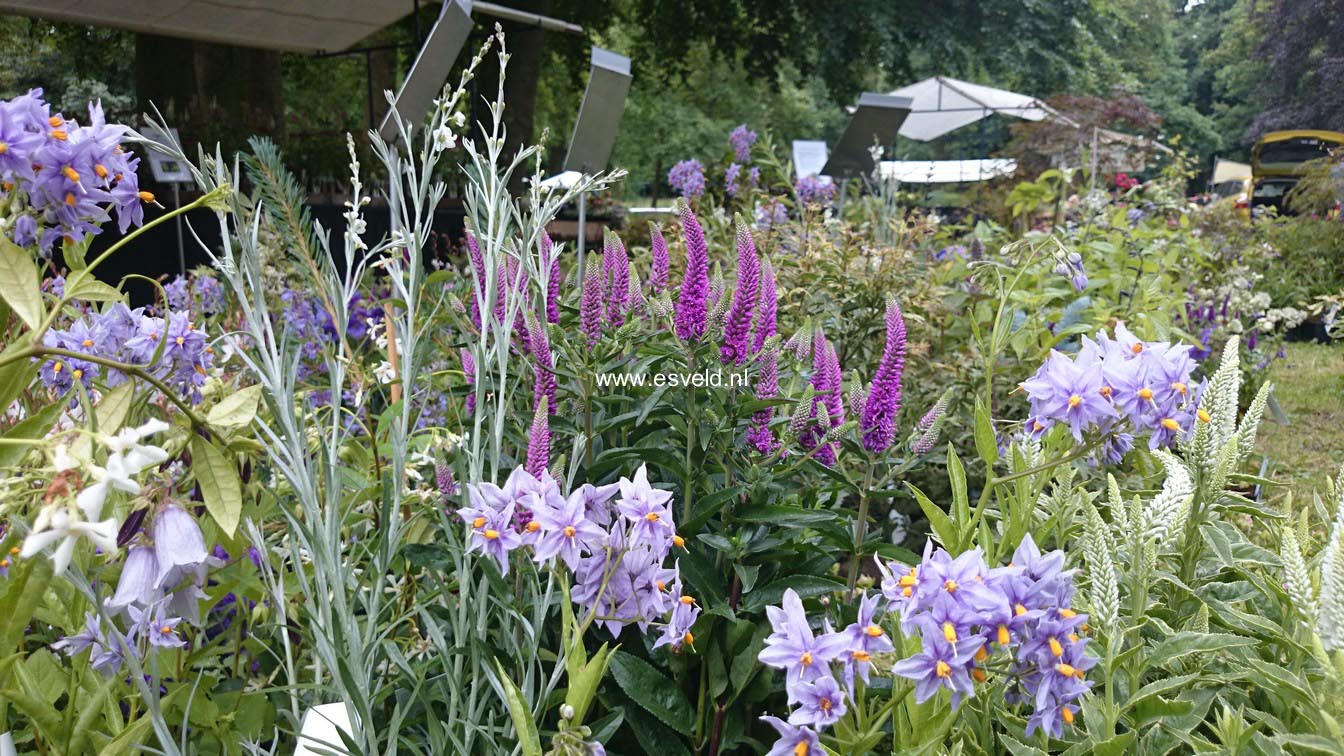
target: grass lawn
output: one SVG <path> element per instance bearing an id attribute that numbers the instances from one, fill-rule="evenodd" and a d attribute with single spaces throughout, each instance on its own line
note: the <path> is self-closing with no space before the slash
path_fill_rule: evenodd
<path id="1" fill-rule="evenodd" d="M 1259 449 L 1270 459 L 1270 476 L 1286 483 L 1296 501 L 1309 501 L 1313 488 L 1320 489 L 1326 476 L 1334 475 L 1344 461 L 1344 344 L 1291 343 L 1287 345 L 1287 358 L 1275 362 L 1271 369 L 1275 397 L 1291 422 L 1288 426 L 1279 425 L 1267 414 L 1261 425 Z"/>

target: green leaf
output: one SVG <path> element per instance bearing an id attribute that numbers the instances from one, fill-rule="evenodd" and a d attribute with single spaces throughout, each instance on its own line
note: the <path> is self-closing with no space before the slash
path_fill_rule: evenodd
<path id="1" fill-rule="evenodd" d="M 497 658 L 495 665 L 501 686 L 504 690 L 506 703 L 517 734 L 520 748 L 524 756 L 541 756 L 542 752 L 536 724 L 520 690 L 504 670 Z"/>
<path id="2" fill-rule="evenodd" d="M 1195 653 L 1212 652 L 1253 645 L 1257 643 L 1257 639 L 1223 633 L 1202 633 L 1190 631 L 1182 631 L 1169 636 L 1154 647 L 1147 660 L 1147 667 L 1151 668 L 1162 667 L 1179 658 Z"/>
<path id="3" fill-rule="evenodd" d="M 1218 568 L 1234 567 L 1236 561 L 1232 551 L 1232 546 L 1227 536 L 1220 529 L 1209 523 L 1206 523 L 1200 526 L 1200 531 L 1204 534 L 1206 542 L 1210 548 L 1212 553 L 1217 558 Z"/>
<path id="4" fill-rule="evenodd" d="M 71 299 L 90 301 L 116 302 L 123 300 L 123 294 L 116 288 L 107 284 L 88 274 L 73 274 L 66 290 L 66 296 Z"/>
<path id="5" fill-rule="evenodd" d="M 1038 748 L 1023 743 L 1005 734 L 1000 734 L 1000 740 L 1006 751 L 1014 756 L 1047 756 L 1047 752 L 1043 751 Z"/>
<path id="6" fill-rule="evenodd" d="M 964 467 L 952 444 L 948 444 L 947 465 L 948 476 L 953 498 L 953 504 L 951 514 L 960 534 L 962 528 L 968 528 L 972 526 L 966 477 Z M 955 548 L 957 553 L 962 549 L 960 540 L 954 545 L 949 545 L 949 549 Z"/>
<path id="7" fill-rule="evenodd" d="M 1127 708 L 1139 706 L 1145 701 L 1161 694 L 1183 689 L 1199 678 L 1199 674 L 1189 674 L 1157 680 L 1144 686 L 1132 695 L 1126 705 Z"/>
<path id="8" fill-rule="evenodd" d="M 573 724 L 578 725 L 582 724 L 600 683 L 607 672 L 611 651 L 605 642 L 586 664 L 575 674 L 571 674 L 565 701 L 574 709 Z"/>
<path id="9" fill-rule="evenodd" d="M 30 253 L 14 244 L 6 235 L 0 235 L 0 296 L 30 329 L 36 329 L 44 316 L 38 270 L 34 263 Z"/>
<path id="10" fill-rule="evenodd" d="M 33 381 L 39 369 L 38 364 L 28 359 L 18 359 L 0 367 L 0 408 L 8 408 L 13 402 Z M 0 354 L 7 357 L 11 354 L 27 347 L 29 338 L 25 337 L 16 340 L 5 348 Z M 7 321 L 7 314 L 0 311 L 0 323 Z"/>
<path id="11" fill-rule="evenodd" d="M 229 539 L 233 537 L 240 519 L 242 510 L 241 482 L 235 465 L 210 442 L 199 436 L 194 436 L 191 443 L 193 467 L 207 510 Z"/>
<path id="12" fill-rule="evenodd" d="M 1094 756 L 1118 756 L 1129 752 L 1129 747 L 1135 737 L 1135 733 L 1131 731 L 1116 735 L 1104 741 L 1087 744 L 1085 752 Z"/>
<path id="13" fill-rule="evenodd" d="M 949 549 L 954 549 L 959 541 L 958 530 L 950 517 L 916 486 L 907 481 L 906 486 L 911 491 L 928 521 L 936 539 Z"/>
<path id="14" fill-rule="evenodd" d="M 32 447 L 41 444 L 44 438 L 51 429 L 64 407 L 64 402 L 59 402 L 45 407 L 16 424 L 3 434 L 3 438 L 10 443 L 0 444 L 0 469 L 8 468 L 18 464 Z M 28 440 L 32 443 L 22 443 Z"/>
<path id="15" fill-rule="evenodd" d="M 1268 398 L 1268 407 L 1275 422 L 1286 427 L 1291 424 L 1289 417 L 1278 402 L 1273 392 L 1271 392 Z"/>
<path id="16" fill-rule="evenodd" d="M 791 588 L 803 599 L 843 590 L 845 586 L 842 582 L 818 576 L 794 575 L 770 583 L 755 590 L 745 597 L 741 605 L 743 611 L 754 612 L 762 610 L 766 605 L 780 605 L 785 592 Z"/>
<path id="17" fill-rule="evenodd" d="M 1189 713 L 1193 710 L 1194 705 L 1191 701 L 1180 699 L 1170 699 L 1159 696 L 1150 696 L 1133 709 L 1133 720 L 1140 726 Z"/>
<path id="18" fill-rule="evenodd" d="M 113 434 L 120 430 L 130 414 L 135 396 L 135 382 L 127 381 L 106 393 L 94 409 L 93 416 L 94 421 L 92 430 L 105 435 Z M 89 457 L 92 453 L 92 437 L 82 434 L 73 445 L 73 452 L 76 457 Z"/>
<path id="19" fill-rule="evenodd" d="M 206 419 L 211 426 L 227 433 L 232 433 L 248 426 L 256 416 L 261 394 L 261 385 L 253 385 L 229 394 L 208 411 Z"/>
<path id="20" fill-rule="evenodd" d="M 1309 753 L 1344 754 L 1344 747 L 1326 737 L 1304 733 L 1300 734 L 1289 733 L 1273 736 L 1273 742 L 1281 746 L 1292 746 L 1295 753 Z"/>
<path id="21" fill-rule="evenodd" d="M 625 652 L 617 651 L 611 655 L 610 664 L 613 677 L 622 690 L 636 703 L 675 731 L 688 732 L 693 728 L 693 714 L 692 709 L 679 687 L 646 661 Z"/>
<path id="22" fill-rule="evenodd" d="M 649 756 L 691 756 L 678 732 L 689 733 L 690 730 L 675 731 L 666 727 L 654 717 L 637 707 L 627 706 L 624 710 L 626 723 L 634 734 L 643 753 Z"/>
<path id="23" fill-rule="evenodd" d="M 87 253 L 94 236 L 86 236 L 84 240 L 78 243 L 66 240 L 62 244 L 62 255 L 68 269 L 73 272 L 83 271 L 88 267 L 87 260 Z"/>
<path id="24" fill-rule="evenodd" d="M 758 506 L 736 513 L 733 519 L 743 522 L 769 524 L 773 527 L 789 527 L 798 528 L 835 521 L 838 517 L 835 511 L 828 509 L 810 509 L 792 506 L 767 504 Z"/>
<path id="25" fill-rule="evenodd" d="M 733 568 L 739 579 L 744 593 L 750 593 L 754 587 L 760 571 L 760 565 L 744 565 L 734 562 Z"/>
<path id="26" fill-rule="evenodd" d="M 43 605 L 46 592 L 53 578 L 50 560 L 43 558 L 20 560 L 11 566 L 5 594 L 0 597 L 0 648 L 13 649 L 18 647 L 33 616 Z M 7 684 L 7 676 L 0 664 L 0 684 Z"/>
<path id="27" fill-rule="evenodd" d="M 986 464 L 986 468 L 991 470 L 998 460 L 998 446 L 994 431 L 991 417 L 981 398 L 977 396 L 975 410 L 975 416 L 974 439 L 977 452 L 980 457 Z"/>
<path id="28" fill-rule="evenodd" d="M 735 548 L 731 541 L 725 537 L 721 535 L 709 533 L 702 533 L 697 535 L 697 539 L 707 544 L 716 550 L 721 552 L 728 553 L 733 552 Z"/>

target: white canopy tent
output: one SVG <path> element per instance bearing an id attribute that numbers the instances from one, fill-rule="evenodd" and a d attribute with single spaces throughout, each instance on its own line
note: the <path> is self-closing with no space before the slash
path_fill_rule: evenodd
<path id="1" fill-rule="evenodd" d="M 344 51 L 375 32 L 405 17 L 428 0 L 232 0 L 15 0 L 0 0 L 0 11 L 67 22 L 124 29 L 132 31 L 239 46 L 307 53 Z M 532 26 L 574 33 L 583 31 L 577 25 L 484 2 L 468 2 L 464 3 L 473 14 L 485 14 Z"/>
<path id="2" fill-rule="evenodd" d="M 906 97 L 912 99 L 911 110 L 898 132 L 901 136 L 919 141 L 929 141 L 994 114 L 1000 114 L 1032 121 L 1054 118 L 1065 120 L 1059 113 L 1035 97 L 942 76 L 936 76 L 890 92 L 891 95 Z"/>
<path id="3" fill-rule="evenodd" d="M 880 165 L 881 176 L 885 179 L 893 179 L 903 183 L 933 184 L 962 183 L 985 180 L 1011 175 L 1017 168 L 1016 161 L 1011 159 L 981 159 L 983 160 L 907 161 L 883 161 Z"/>
<path id="4" fill-rule="evenodd" d="M 393 23 L 412 11 L 411 2 L 370 2 L 366 0 L 144 0 L 129 3 L 124 0 L 0 0 L 0 10 L 19 14 L 75 23 L 118 28 L 139 32 L 219 43 L 296 52 L 336 51 L 350 47 L 374 32 Z"/>
<path id="5" fill-rule="evenodd" d="M 1252 167 L 1248 164 L 1217 158 L 1215 163 L 1210 182 L 1214 185 L 1237 181 L 1243 181 L 1252 177 Z"/>

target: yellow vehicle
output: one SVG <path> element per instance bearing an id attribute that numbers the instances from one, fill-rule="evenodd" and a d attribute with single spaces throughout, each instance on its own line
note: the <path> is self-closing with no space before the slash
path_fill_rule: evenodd
<path id="1" fill-rule="evenodd" d="M 1237 203 L 1238 210 L 1248 217 L 1259 207 L 1273 207 L 1280 214 L 1291 213 L 1286 201 L 1287 195 L 1298 182 L 1305 163 L 1328 156 L 1333 150 L 1344 148 L 1344 133 L 1324 130 L 1289 130 L 1266 133 L 1254 146 L 1251 156 L 1251 177 L 1246 191 Z"/>

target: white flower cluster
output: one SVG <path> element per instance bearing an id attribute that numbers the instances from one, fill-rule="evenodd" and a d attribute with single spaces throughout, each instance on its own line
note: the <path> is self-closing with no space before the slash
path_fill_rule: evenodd
<path id="1" fill-rule="evenodd" d="M 1317 632 L 1324 647 L 1329 650 L 1344 650 L 1344 466 L 1335 482 L 1338 495 L 1337 512 L 1320 566 L 1320 592 L 1318 601 L 1319 611 L 1317 622 Z"/>
<path id="2" fill-rule="evenodd" d="M 78 538 L 83 535 L 104 551 L 116 551 L 117 521 L 113 518 L 100 520 L 108 494 L 115 489 L 137 496 L 141 489 L 135 478 L 143 469 L 163 463 L 169 456 L 161 447 L 140 443 L 147 436 L 167 430 L 169 426 L 160 420 L 150 420 L 140 427 L 124 429 L 112 436 L 95 436 L 109 452 L 103 466 L 75 456 L 66 445 L 58 445 L 53 452 L 56 474 L 79 470 L 93 482 L 82 489 L 73 500 L 66 498 L 51 501 L 39 513 L 23 545 L 20 556 L 28 558 L 55 545 L 51 558 L 55 575 L 63 574 L 72 559 Z"/>

